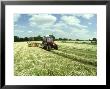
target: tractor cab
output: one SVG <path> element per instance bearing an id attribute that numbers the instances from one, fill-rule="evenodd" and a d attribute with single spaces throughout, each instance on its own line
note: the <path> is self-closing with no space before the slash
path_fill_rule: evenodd
<path id="1" fill-rule="evenodd" d="M 58 46 L 54 43 L 54 39 L 49 35 L 47 35 L 43 37 L 42 46 L 42 48 L 48 50 L 49 51 L 53 48 L 57 50 L 58 48 Z"/>
<path id="2" fill-rule="evenodd" d="M 48 36 L 44 36 L 43 39 L 43 43 L 53 43 L 53 38 L 51 36 L 47 35 Z"/>

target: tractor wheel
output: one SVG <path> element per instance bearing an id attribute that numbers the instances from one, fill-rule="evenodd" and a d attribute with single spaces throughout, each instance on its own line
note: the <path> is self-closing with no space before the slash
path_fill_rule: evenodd
<path id="1" fill-rule="evenodd" d="M 42 48 L 46 50 L 48 48 L 46 46 L 42 46 L 44 47 Z"/>
<path id="2" fill-rule="evenodd" d="M 54 45 L 54 49 L 58 50 L 58 46 L 56 45 Z"/>
<path id="3" fill-rule="evenodd" d="M 50 51 L 51 50 L 51 46 L 49 45 L 47 45 L 47 51 Z"/>

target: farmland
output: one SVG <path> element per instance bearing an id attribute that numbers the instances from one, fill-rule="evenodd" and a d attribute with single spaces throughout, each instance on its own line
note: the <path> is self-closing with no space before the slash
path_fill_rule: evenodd
<path id="1" fill-rule="evenodd" d="M 47 51 L 39 47 L 28 47 L 28 46 L 26 42 L 14 42 L 14 75 L 17 76 L 96 76 L 97 74 L 97 45 L 95 44 L 86 43 L 80 42 L 81 43 L 73 42 L 62 42 L 60 41 L 55 43 L 59 44 L 58 45 L 58 50 L 55 50 Z"/>

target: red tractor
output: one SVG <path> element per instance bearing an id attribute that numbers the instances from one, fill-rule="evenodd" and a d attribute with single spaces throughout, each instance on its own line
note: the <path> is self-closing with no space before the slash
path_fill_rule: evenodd
<path id="1" fill-rule="evenodd" d="M 50 36 L 44 36 L 43 39 L 42 44 L 42 48 L 48 51 L 52 50 L 50 49 L 54 49 L 58 50 L 58 47 L 56 43 L 55 45 L 53 38 Z"/>

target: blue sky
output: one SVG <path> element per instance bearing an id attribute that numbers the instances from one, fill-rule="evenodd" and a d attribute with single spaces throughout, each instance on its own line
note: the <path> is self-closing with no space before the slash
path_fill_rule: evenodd
<path id="1" fill-rule="evenodd" d="M 52 34 L 57 38 L 61 38 L 78 39 L 92 39 L 94 37 L 98 38 L 97 37 L 96 32 L 97 34 L 97 16 L 96 14 L 92 14 L 87 13 L 83 14 L 14 14 L 14 36 L 25 37 L 38 36 L 38 35 L 42 36 Z"/>

